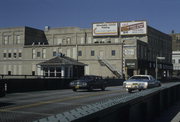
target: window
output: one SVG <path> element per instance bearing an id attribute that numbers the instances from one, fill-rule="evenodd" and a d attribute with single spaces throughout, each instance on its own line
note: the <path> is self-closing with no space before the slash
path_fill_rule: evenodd
<path id="1" fill-rule="evenodd" d="M 16 38 L 16 44 L 20 44 L 20 35 L 17 35 Z"/>
<path id="2" fill-rule="evenodd" d="M 13 53 L 13 57 L 16 58 L 17 56 L 17 54 L 15 53 Z"/>
<path id="3" fill-rule="evenodd" d="M 6 58 L 7 57 L 6 53 L 3 53 L 3 57 Z"/>
<path id="4" fill-rule="evenodd" d="M 8 53 L 8 58 L 11 58 L 11 53 Z"/>
<path id="5" fill-rule="evenodd" d="M 53 56 L 57 56 L 57 55 L 56 51 L 53 51 Z"/>
<path id="6" fill-rule="evenodd" d="M 68 37 L 67 37 L 66 41 L 67 39 L 66 44 L 70 44 L 71 43 L 71 39 L 72 38 Z"/>
<path id="7" fill-rule="evenodd" d="M 35 71 L 32 71 L 32 76 L 35 76 Z"/>
<path id="8" fill-rule="evenodd" d="M 61 77 L 61 67 L 56 67 L 56 77 Z"/>
<path id="9" fill-rule="evenodd" d="M 82 51 L 78 51 L 78 56 L 82 56 Z"/>
<path id="10" fill-rule="evenodd" d="M 40 52 L 37 52 L 37 57 L 40 57 L 41 56 Z"/>
<path id="11" fill-rule="evenodd" d="M 19 58 L 23 57 L 22 56 L 22 53 L 20 51 L 19 53 Z"/>
<path id="12" fill-rule="evenodd" d="M 94 56 L 95 55 L 95 51 L 93 50 L 91 50 L 91 56 Z"/>
<path id="13" fill-rule="evenodd" d="M 11 75 L 11 71 L 8 71 L 8 75 Z"/>
<path id="14" fill-rule="evenodd" d="M 112 50 L 111 53 L 112 56 L 115 56 L 115 52 L 116 54 L 115 50 Z"/>
<path id="15" fill-rule="evenodd" d="M 58 45 L 62 44 L 62 39 L 60 38 L 57 39 L 57 43 Z"/>
<path id="16" fill-rule="evenodd" d="M 9 38 L 10 37 L 6 36 L 4 38 L 4 43 L 6 46 L 9 42 Z"/>

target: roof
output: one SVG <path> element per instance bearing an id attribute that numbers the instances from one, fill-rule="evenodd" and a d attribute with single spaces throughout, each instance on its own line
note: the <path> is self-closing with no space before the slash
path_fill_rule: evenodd
<path id="1" fill-rule="evenodd" d="M 63 56 L 56 56 L 56 57 L 51 59 L 44 62 L 42 62 L 36 65 L 47 66 L 55 66 L 68 65 L 72 65 L 85 66 L 86 64 L 79 62 L 69 57 Z"/>

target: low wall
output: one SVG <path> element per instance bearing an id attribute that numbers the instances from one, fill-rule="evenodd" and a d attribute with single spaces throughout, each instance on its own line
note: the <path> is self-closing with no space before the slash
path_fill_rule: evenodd
<path id="1" fill-rule="evenodd" d="M 17 78 L 17 75 L 15 78 L 7 79 L 0 79 L 0 81 L 2 81 L 6 83 L 7 85 L 7 93 L 22 92 L 35 91 L 48 90 L 65 89 L 69 88 L 69 83 L 76 79 L 70 78 L 63 78 L 65 79 L 57 78 L 32 78 L 29 76 Z M 113 86 L 122 85 L 124 80 L 120 79 L 103 79 L 107 81 L 108 86 Z"/>
<path id="2" fill-rule="evenodd" d="M 40 79 L 34 78 L 36 79 L 3 79 L 3 81 L 5 81 L 7 85 L 7 93 L 21 92 L 36 91 L 47 90 L 64 89 L 69 88 L 69 83 L 73 80 L 75 79 Z"/>
<path id="3" fill-rule="evenodd" d="M 152 89 L 148 89 L 143 91 L 130 94 L 126 94 L 122 97 L 118 97 L 113 99 L 109 99 L 105 101 L 80 107 L 67 112 L 62 113 L 35 121 L 33 122 L 67 122 L 71 121 L 76 122 L 111 122 L 109 121 L 116 122 L 148 122 L 152 121 L 154 117 L 159 116 L 161 112 L 168 108 L 170 106 L 177 101 L 180 100 L 180 83 L 176 82 L 177 83 L 169 83 L 165 84 L 161 87 L 154 88 Z"/>

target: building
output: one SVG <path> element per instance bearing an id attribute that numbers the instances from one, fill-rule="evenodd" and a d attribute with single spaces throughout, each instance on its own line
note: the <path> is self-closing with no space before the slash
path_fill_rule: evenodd
<path id="1" fill-rule="evenodd" d="M 40 70 L 37 64 L 40 64 L 55 57 L 60 54 L 64 54 L 66 56 L 83 63 L 86 64 L 85 69 L 85 74 L 95 75 L 99 75 L 105 77 L 126 77 L 131 76 L 135 74 L 150 74 L 155 76 L 155 68 L 156 56 L 165 57 L 165 60 L 159 60 L 157 65 L 158 69 L 159 77 L 163 76 L 167 77 L 171 75 L 172 67 L 171 60 L 172 46 L 171 36 L 161 32 L 147 25 L 147 21 L 134 21 L 130 22 L 117 22 L 97 23 L 93 23 L 91 29 L 84 29 L 76 27 L 54 28 L 46 27 L 44 31 L 28 27 L 8 28 L 0 28 L 0 49 L 1 53 L 0 58 L 0 67 L 1 69 L 0 74 L 7 75 L 42 75 L 42 71 Z"/>
<path id="2" fill-rule="evenodd" d="M 180 76 L 180 34 L 178 33 L 173 33 L 171 34 L 172 38 L 172 56 L 173 70 L 173 76 L 178 77 Z"/>
<path id="3" fill-rule="evenodd" d="M 56 57 L 46 61 L 42 62 L 38 64 L 37 65 L 37 69 L 41 74 L 41 76 L 46 77 L 57 77 L 64 78 L 69 77 L 67 78 L 74 77 L 79 77 L 84 76 L 84 68 L 85 64 L 78 62 L 76 62 L 78 61 L 71 58 L 67 57 L 63 55 L 58 55 L 60 56 L 56 56 Z"/>

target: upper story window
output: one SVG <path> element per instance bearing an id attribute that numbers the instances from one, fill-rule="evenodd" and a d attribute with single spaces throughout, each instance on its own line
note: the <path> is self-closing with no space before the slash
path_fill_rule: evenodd
<path id="1" fill-rule="evenodd" d="M 20 44 L 20 35 L 17 35 L 16 38 L 15 42 L 16 41 L 15 43 L 17 44 Z"/>
<path id="2" fill-rule="evenodd" d="M 3 57 L 6 58 L 7 57 L 7 53 L 3 53 Z"/>
<path id="3" fill-rule="evenodd" d="M 57 52 L 55 51 L 53 51 L 53 56 L 57 56 Z"/>
<path id="4" fill-rule="evenodd" d="M 8 58 L 11 58 L 11 53 L 8 53 Z"/>
<path id="5" fill-rule="evenodd" d="M 57 40 L 57 45 L 61 45 L 62 44 L 62 40 L 63 39 L 59 38 Z"/>
<path id="6" fill-rule="evenodd" d="M 4 36 L 4 45 L 10 44 L 9 43 L 9 36 Z"/>
<path id="7" fill-rule="evenodd" d="M 78 56 L 82 56 L 82 51 L 78 51 Z"/>
<path id="8" fill-rule="evenodd" d="M 19 55 L 19 58 L 22 58 L 22 53 L 20 51 L 18 55 Z"/>
<path id="9" fill-rule="evenodd" d="M 115 56 L 116 55 L 116 51 L 114 50 L 112 50 L 111 53 L 112 56 Z"/>
<path id="10" fill-rule="evenodd" d="M 95 56 L 95 51 L 93 50 L 91 50 L 91 56 Z"/>
<path id="11" fill-rule="evenodd" d="M 17 56 L 17 54 L 15 53 L 13 53 L 13 57 L 16 58 Z"/>
<path id="12" fill-rule="evenodd" d="M 37 57 L 40 57 L 41 55 L 41 53 L 39 52 L 37 52 Z"/>
<path id="13" fill-rule="evenodd" d="M 68 37 L 66 39 L 66 44 L 71 44 L 71 39 L 72 38 Z"/>

